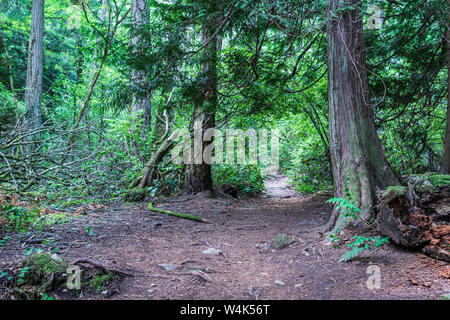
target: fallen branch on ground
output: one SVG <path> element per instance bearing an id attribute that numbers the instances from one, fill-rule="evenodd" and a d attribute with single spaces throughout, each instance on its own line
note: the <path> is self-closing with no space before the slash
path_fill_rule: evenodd
<path id="1" fill-rule="evenodd" d="M 200 270 L 194 270 L 190 272 L 192 275 L 201 279 L 202 279 L 207 282 L 216 282 L 211 277 L 202 271 Z"/>
<path id="2" fill-rule="evenodd" d="M 195 216 L 186 214 L 178 213 L 153 207 L 153 205 L 151 201 L 148 206 L 148 209 L 151 211 L 165 214 L 171 216 L 187 219 L 204 223 L 208 223 L 208 221 L 207 220 L 200 217 Z"/>
<path id="3" fill-rule="evenodd" d="M 85 264 L 89 264 L 99 269 L 106 274 L 115 273 L 124 276 L 133 277 L 133 275 L 126 273 L 125 272 L 109 268 L 99 262 L 89 259 L 78 259 L 74 261 L 69 265 Z"/>
<path id="4" fill-rule="evenodd" d="M 245 226 L 236 227 L 236 230 L 258 230 L 262 229 L 267 228 L 267 225 L 243 225 Z"/>

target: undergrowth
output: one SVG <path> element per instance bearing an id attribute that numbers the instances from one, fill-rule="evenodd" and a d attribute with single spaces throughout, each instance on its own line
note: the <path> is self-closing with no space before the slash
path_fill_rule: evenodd
<path id="1" fill-rule="evenodd" d="M 264 180 L 264 176 L 257 165 L 235 165 L 224 164 L 220 165 L 212 165 L 212 176 L 214 184 L 220 187 L 232 186 L 234 188 L 241 194 L 246 195 L 255 195 L 261 193 L 265 190 Z"/>
<path id="2" fill-rule="evenodd" d="M 0 231 L 7 232 L 25 233 L 31 229 L 36 230 L 42 230 L 49 226 L 59 222 L 63 222 L 67 220 L 67 215 L 68 214 L 51 209 L 47 206 L 42 208 L 39 204 L 34 204 L 30 201 L 28 202 L 20 201 L 17 195 L 13 195 L 2 193 L 0 196 Z M 2 245 L 4 238 L 0 240 L 0 246 Z"/>
<path id="3" fill-rule="evenodd" d="M 338 262 L 347 262 L 359 256 L 364 252 L 380 248 L 384 244 L 389 244 L 389 238 L 387 237 L 382 238 L 381 236 L 367 236 L 357 235 L 351 238 L 352 242 L 346 245 L 350 250 L 344 253 Z M 346 198 L 332 198 L 326 202 L 334 204 L 337 211 L 351 222 L 358 219 L 368 225 L 371 223 L 362 218 L 360 208 L 351 200 L 351 196 L 346 182 L 345 190 Z M 335 233 L 330 234 L 330 242 L 339 242 L 339 238 L 338 234 L 340 230 L 341 226 L 338 226 Z"/>

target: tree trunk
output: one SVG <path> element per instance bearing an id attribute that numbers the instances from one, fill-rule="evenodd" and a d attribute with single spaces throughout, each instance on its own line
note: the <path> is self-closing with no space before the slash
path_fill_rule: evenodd
<path id="1" fill-rule="evenodd" d="M 330 10 L 327 27 L 329 121 L 330 154 L 333 172 L 335 197 L 348 198 L 361 209 L 361 217 L 365 220 L 373 217 L 376 200 L 376 191 L 398 183 L 384 155 L 383 149 L 374 124 L 374 114 L 370 106 L 362 21 L 359 9 L 340 11 L 336 10 L 348 6 L 358 6 L 358 0 L 327 0 Z M 345 227 L 351 222 L 335 209 L 325 231 L 336 231 Z"/>
<path id="2" fill-rule="evenodd" d="M 447 83 L 448 87 L 447 96 L 447 120 L 445 137 L 441 164 L 439 172 L 443 174 L 450 174 L 450 28 L 448 25 L 450 22 L 450 13 L 448 17 L 446 33 L 446 41 L 447 59 L 448 79 Z M 450 0 L 448 2 L 450 8 Z"/>
<path id="3" fill-rule="evenodd" d="M 214 112 L 208 112 L 201 109 L 196 109 L 194 112 L 194 121 L 201 124 L 194 132 L 194 142 L 192 164 L 188 164 L 186 168 L 186 174 L 185 187 L 188 192 L 195 193 L 213 189 L 212 188 L 211 165 L 203 161 L 203 152 L 207 145 L 213 142 L 204 142 L 202 139 L 202 131 L 215 126 L 215 116 Z"/>
<path id="4" fill-rule="evenodd" d="M 76 46 L 76 58 L 75 62 L 76 74 L 76 89 L 82 81 L 84 61 L 83 46 L 83 38 L 78 26 L 74 26 L 73 30 Z M 73 104 L 74 109 L 73 120 L 75 122 L 77 114 L 77 107 L 78 99 L 76 94 L 73 94 L 73 100 L 74 106 Z M 80 0 L 73 0 L 73 5 L 80 6 Z M 81 11 L 81 7 L 79 10 Z"/>
<path id="5" fill-rule="evenodd" d="M 32 7 L 32 20 L 29 45 L 25 95 L 26 113 L 26 128 L 33 130 L 39 128 L 42 123 L 42 112 L 41 108 L 42 100 L 42 85 L 43 63 L 43 55 L 44 15 L 44 4 L 45 0 L 33 0 Z M 39 140 L 40 135 L 37 133 L 30 138 L 33 140 Z"/>
<path id="6" fill-rule="evenodd" d="M 212 190 L 211 164 L 203 161 L 203 152 L 207 145 L 213 142 L 203 141 L 202 137 L 205 130 L 215 127 L 215 113 L 217 106 L 217 50 L 220 45 L 218 36 L 211 40 L 215 30 L 216 21 L 212 18 L 204 24 L 202 30 L 202 45 L 206 45 L 202 53 L 201 78 L 206 79 L 205 85 L 200 88 L 200 103 L 196 106 L 193 114 L 194 128 L 194 142 L 192 164 L 187 165 L 186 170 L 185 187 L 187 191 L 195 193 L 208 190 Z"/>
<path id="7" fill-rule="evenodd" d="M 145 36 L 142 35 L 143 27 L 146 25 L 149 18 L 148 13 L 147 0 L 132 0 L 132 8 L 131 12 L 132 30 L 130 42 L 133 50 L 133 55 L 139 57 L 149 47 L 150 43 L 149 39 Z M 135 68 L 131 73 L 131 79 L 139 88 L 139 92 L 135 94 L 131 108 L 132 113 L 143 110 L 142 116 L 145 130 L 149 128 L 151 124 L 151 101 L 152 95 L 150 89 L 150 85 L 147 80 L 147 73 L 139 68 Z"/>

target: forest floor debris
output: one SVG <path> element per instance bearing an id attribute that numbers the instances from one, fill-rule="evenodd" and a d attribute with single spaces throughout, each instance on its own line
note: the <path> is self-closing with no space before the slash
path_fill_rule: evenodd
<path id="1" fill-rule="evenodd" d="M 106 208 L 75 217 L 64 223 L 54 225 L 47 232 L 52 233 L 55 240 L 51 245 L 51 250 L 58 249 L 58 255 L 68 261 L 84 260 L 99 261 L 110 270 L 118 270 L 134 276 L 122 278 L 111 286 L 92 291 L 87 287 L 81 289 L 82 295 L 64 295 L 59 291 L 54 291 L 58 299 L 88 299 L 268 299 L 441 299 L 450 293 L 449 264 L 444 261 L 437 261 L 418 251 L 402 249 L 389 245 L 375 251 L 364 254 L 347 263 L 337 261 L 347 249 L 344 242 L 340 248 L 326 243 L 321 231 L 331 213 L 331 206 L 325 203 L 329 196 L 320 195 L 283 197 L 271 196 L 249 199 L 219 198 L 211 199 L 200 194 L 162 199 L 155 205 L 162 205 L 169 210 L 191 214 L 207 219 L 210 223 L 199 226 L 198 222 L 150 212 L 142 205 L 121 205 L 115 208 Z M 10 238 L 0 246 L 0 275 L 11 268 L 17 272 L 26 256 L 20 236 L 16 234 L 7 234 Z M 371 289 L 367 286 L 369 266 L 379 266 L 381 283 L 381 289 Z M 227 257 L 201 253 L 209 247 L 219 248 L 224 244 Z M 33 244 L 34 248 L 46 251 L 50 248 L 47 242 Z M 181 272 L 162 270 L 160 265 L 169 263 Z M 340 239 L 351 239 L 355 232 L 347 229 Z M 5 286 L 0 277 L 0 298 L 5 298 Z M 85 270 L 102 272 L 101 268 L 89 268 Z M 262 245 L 270 243 L 270 250 L 265 251 Z M 88 234 L 87 227 L 95 231 L 95 236 Z M 282 249 L 274 250 L 277 242 Z M 284 286 L 275 282 L 284 282 Z M 199 244 L 206 247 L 199 249 Z"/>

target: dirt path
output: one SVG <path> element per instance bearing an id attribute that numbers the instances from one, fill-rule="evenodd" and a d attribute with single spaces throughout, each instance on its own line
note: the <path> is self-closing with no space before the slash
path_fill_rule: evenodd
<path id="1" fill-rule="evenodd" d="M 348 263 L 338 263 L 339 258 L 345 251 L 345 247 L 336 249 L 326 244 L 320 230 L 329 217 L 331 208 L 325 204 L 326 197 L 318 196 L 302 197 L 286 187 L 285 181 L 276 178 L 267 184 L 269 196 L 258 199 L 242 200 L 224 198 L 208 199 L 201 195 L 164 199 L 154 205 L 172 210 L 202 216 L 211 222 L 204 224 L 150 212 L 142 205 L 116 207 L 79 217 L 68 223 L 56 226 L 50 232 L 57 235 L 53 245 L 61 249 L 60 254 L 70 259 L 81 258 L 90 258 L 131 273 L 135 276 L 121 282 L 120 292 L 111 299 L 360 299 L 434 299 L 450 291 L 450 281 L 439 274 L 446 266 L 419 253 L 401 251 L 390 246 Z M 23 258 L 23 248 L 18 237 L 6 245 L 0 254 L 0 262 Z M 381 290 L 371 290 L 367 288 L 367 267 L 372 264 L 379 266 L 381 273 Z M 274 239 L 296 241 L 281 250 L 270 245 Z M 205 281 L 188 273 L 200 269 L 214 281 Z M 210 248 L 221 250 L 222 254 L 208 254 L 203 252 Z M 176 267 L 173 271 L 164 270 L 159 264 L 166 264 Z M 341 237 L 348 238 L 352 236 L 351 232 Z"/>
<path id="2" fill-rule="evenodd" d="M 285 198 L 296 197 L 301 198 L 301 194 L 299 193 L 288 184 L 288 178 L 283 175 L 278 173 L 265 181 L 266 193 L 267 197 L 281 198 Z"/>

